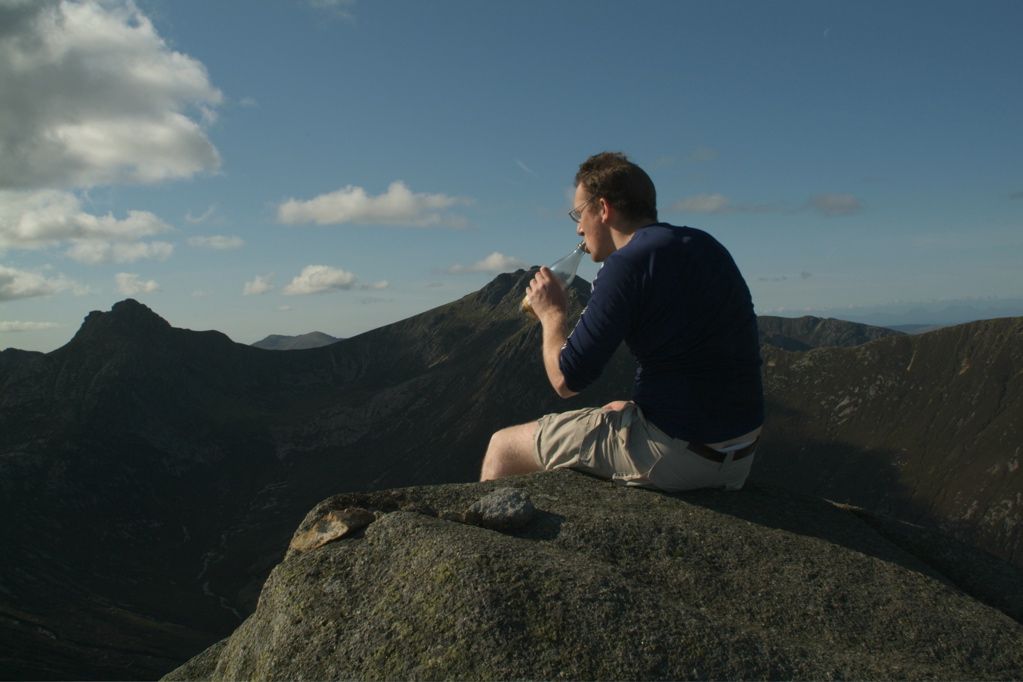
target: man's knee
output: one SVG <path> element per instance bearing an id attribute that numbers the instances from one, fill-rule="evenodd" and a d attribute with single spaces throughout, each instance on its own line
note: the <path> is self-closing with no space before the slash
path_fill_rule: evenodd
<path id="1" fill-rule="evenodd" d="M 528 473 L 541 470 L 534 456 L 533 436 L 537 424 L 531 423 L 506 428 L 494 433 L 491 438 L 483 463 L 480 480 L 493 480 L 501 477 Z"/>

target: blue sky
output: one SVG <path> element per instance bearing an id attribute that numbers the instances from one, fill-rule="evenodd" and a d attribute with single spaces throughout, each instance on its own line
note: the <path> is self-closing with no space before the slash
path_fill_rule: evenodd
<path id="1" fill-rule="evenodd" d="M 1009 1 L 785 2 L 523 1 L 135 0 L 0 0 L 0 346 L 49 351 L 68 342 L 88 313 L 136 297 L 177 327 L 220 330 L 241 343 L 317 330 L 345 338 L 413 315 L 478 290 L 500 272 L 556 260 L 578 243 L 570 219 L 572 179 L 580 161 L 601 150 L 622 150 L 648 171 L 658 187 L 661 220 L 709 230 L 730 250 L 747 278 L 759 314 L 825 314 L 855 320 L 860 312 L 922 303 L 992 305 L 1023 296 L 1023 3 Z M 586 264 L 580 274 L 591 280 L 597 266 Z"/>

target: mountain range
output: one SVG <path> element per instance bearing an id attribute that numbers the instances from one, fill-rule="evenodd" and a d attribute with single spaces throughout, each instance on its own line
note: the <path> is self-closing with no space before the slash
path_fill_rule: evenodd
<path id="1" fill-rule="evenodd" d="M 46 355 L 9 349 L 0 354 L 0 508 L 5 518 L 0 541 L 6 549 L 0 561 L 0 671 L 5 679 L 153 679 L 231 632 L 254 608 L 262 585 L 306 511 L 331 494 L 474 481 L 491 432 L 544 414 L 627 398 L 635 363 L 622 348 L 596 385 L 563 402 L 549 389 L 540 357 L 540 329 L 517 314 L 517 304 L 530 272 L 500 275 L 480 291 L 429 312 L 327 346 L 283 352 L 236 344 L 220 332 L 174 329 L 148 307 L 129 299 L 106 312 L 91 312 L 69 344 Z M 770 429 L 753 471 L 755 479 L 945 529 L 1020 566 L 1019 506 L 1023 483 L 1019 469 L 1021 319 L 994 320 L 913 336 L 836 320 L 760 318 Z M 569 296 L 575 316 L 585 303 L 588 286 L 578 280 Z"/>

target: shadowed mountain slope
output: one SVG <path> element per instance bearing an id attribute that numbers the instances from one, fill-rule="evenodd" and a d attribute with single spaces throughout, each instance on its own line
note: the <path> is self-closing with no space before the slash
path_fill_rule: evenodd
<path id="1" fill-rule="evenodd" d="M 3 351 L 0 364 L 0 559 L 0 678 L 144 679 L 157 677 L 228 633 L 254 609 L 261 586 L 303 515 L 319 500 L 340 493 L 473 481 L 491 432 L 544 414 L 627 398 L 635 364 L 622 348 L 598 384 L 568 402 L 557 398 L 547 383 L 540 354 L 540 328 L 521 317 L 516 309 L 530 272 L 501 275 L 475 294 L 408 319 L 322 348 L 276 352 L 234 343 L 220 332 L 175 329 L 142 304 L 129 300 L 88 316 L 72 342 L 49 354 Z M 764 346 L 769 426 L 753 475 L 794 488 L 936 524 L 1011 558 L 1018 547 L 1018 438 L 1019 321 L 1000 321 L 918 336 L 877 339 L 860 347 L 788 352 Z M 782 327 L 775 332 L 807 344 L 834 341 L 835 335 Z M 580 281 L 573 288 L 573 315 L 580 311 L 588 286 Z M 912 382 L 905 384 L 896 369 L 912 366 Z M 968 513 L 975 485 L 982 485 L 975 512 Z M 908 435 L 897 450 L 887 448 L 904 430 Z M 957 461 L 946 462 L 950 438 Z"/>
<path id="2" fill-rule="evenodd" d="M 886 338 L 853 348 L 822 348 L 801 353 L 763 347 L 769 422 L 764 446 L 753 472 L 757 480 L 779 484 L 801 492 L 876 510 L 910 522 L 938 527 L 1023 567 L 1023 449 L 1023 318 L 1003 318 L 950 327 L 920 335 Z"/>
<path id="3" fill-rule="evenodd" d="M 493 430 L 559 409 L 627 397 L 632 361 L 623 356 L 588 397 L 561 402 L 546 386 L 539 350 L 539 327 L 521 318 L 516 306 L 529 273 L 501 276 L 475 294 L 393 325 L 327 347 L 289 352 L 268 351 L 234 343 L 221 333 L 175 329 L 143 305 L 127 299 L 107 313 L 91 312 L 72 341 L 57 351 L 0 364 L 0 511 L 7 522 L 0 527 L 0 634 L 11 646 L 0 652 L 0 673 L 7 678 L 156 678 L 204 646 L 226 635 L 254 605 L 260 587 L 295 525 L 315 502 L 336 492 L 476 479 L 488 438 Z M 575 315 L 586 292 L 581 283 L 572 293 Z"/>

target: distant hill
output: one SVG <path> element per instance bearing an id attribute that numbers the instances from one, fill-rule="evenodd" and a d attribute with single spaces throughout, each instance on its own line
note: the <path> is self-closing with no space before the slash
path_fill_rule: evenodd
<path id="1" fill-rule="evenodd" d="M 892 304 L 870 307 L 863 307 L 822 310 L 806 310 L 806 314 L 822 317 L 836 317 L 858 323 L 903 330 L 907 327 L 938 327 L 958 325 L 981 320 L 1023 316 L 1023 298 L 994 298 L 990 299 L 967 299 L 956 301 L 939 301 Z"/>
<path id="2" fill-rule="evenodd" d="M 549 389 L 540 354 L 540 327 L 520 317 L 516 306 L 531 274 L 521 271 L 500 276 L 473 294 L 420 315 L 326 346 L 282 354 L 232 342 L 225 334 L 173 328 L 153 311 L 132 299 L 90 314 L 69 344 L 48 354 L 5 351 L 0 358 L 0 640 L 0 678 L 144 679 L 157 677 L 231 632 L 255 606 L 259 590 L 306 511 L 331 494 L 474 481 L 490 435 L 499 428 L 558 411 L 627 398 L 635 366 L 622 348 L 595 386 L 564 402 Z M 1020 320 L 1005 320 L 870 341 L 861 346 L 788 351 L 764 345 L 769 423 L 753 475 L 768 482 L 942 527 L 1021 565 L 1017 498 L 1023 494 L 1019 457 Z M 765 319 L 761 327 L 780 345 L 851 343 L 875 334 L 831 321 L 776 324 Z M 578 315 L 589 292 L 581 280 L 572 287 L 572 315 Z"/>
<path id="3" fill-rule="evenodd" d="M 771 316 L 759 316 L 758 325 L 761 342 L 786 350 L 806 350 L 826 346 L 857 346 L 879 338 L 898 335 L 900 332 L 885 328 L 859 324 L 831 318 L 823 319 L 811 316 L 796 318 L 787 318 Z"/>
<path id="4" fill-rule="evenodd" d="M 904 333 L 913 334 L 925 333 L 931 331 L 954 325 L 950 324 L 927 324 L 923 325 L 915 324 L 907 324 L 903 325 L 892 325 L 887 328 Z"/>
<path id="5" fill-rule="evenodd" d="M 290 350 L 316 348 L 332 344 L 342 340 L 318 331 L 296 336 L 270 335 L 250 345 L 255 347 L 270 350 Z"/>

